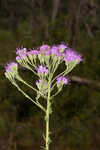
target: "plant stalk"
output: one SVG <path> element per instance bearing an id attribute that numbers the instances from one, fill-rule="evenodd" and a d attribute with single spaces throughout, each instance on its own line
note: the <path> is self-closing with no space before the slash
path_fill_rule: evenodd
<path id="1" fill-rule="evenodd" d="M 50 109 L 51 105 L 50 100 L 50 83 L 49 81 L 48 88 L 48 93 L 47 104 L 46 117 L 46 150 L 49 150 L 50 139 L 49 134 L 50 133 L 49 128 L 49 123 L 50 111 L 51 107 Z"/>

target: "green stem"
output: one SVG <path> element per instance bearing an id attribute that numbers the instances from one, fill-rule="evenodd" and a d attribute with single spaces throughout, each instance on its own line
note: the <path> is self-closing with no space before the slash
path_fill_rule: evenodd
<path id="1" fill-rule="evenodd" d="M 52 81 L 52 83 L 59 77 L 62 75 L 64 75 L 66 72 L 66 70 L 64 71 L 55 77 Z"/>
<path id="2" fill-rule="evenodd" d="M 67 69 L 55 77 L 52 81 L 52 83 L 59 77 L 63 75 L 64 76 L 68 74 L 75 66 L 77 64 L 74 65 L 69 68 L 67 64 Z M 55 82 L 51 90 L 52 91 L 56 85 L 56 84 Z"/>
<path id="3" fill-rule="evenodd" d="M 27 65 L 27 69 L 28 69 L 33 72 L 36 76 L 38 76 L 37 72 L 34 71 L 31 67 Z M 31 62 L 28 62 L 30 65 L 36 69 L 36 66 L 35 65 L 30 63 Z M 25 67 L 26 67 L 26 66 L 25 65 Z"/>
<path id="4" fill-rule="evenodd" d="M 64 61 L 61 60 L 57 60 L 57 63 L 56 61 L 52 67 L 52 76 L 51 76 L 52 78 L 59 65 L 60 64 Z"/>
<path id="5" fill-rule="evenodd" d="M 51 97 L 52 100 L 56 95 L 58 95 L 61 90 L 61 89 L 59 90 L 52 96 Z"/>
<path id="6" fill-rule="evenodd" d="M 49 134 L 50 133 L 49 130 L 49 122 L 50 108 L 51 107 L 50 100 L 50 81 L 49 79 L 48 88 L 48 93 L 47 104 L 46 117 L 46 150 L 49 150 L 50 139 Z"/>
<path id="7" fill-rule="evenodd" d="M 41 93 L 41 92 L 34 88 L 29 84 L 25 81 L 19 76 L 18 77 L 19 81 L 20 81 L 32 89 L 36 92 L 41 94 L 46 100 L 48 98 L 45 96 L 43 96 L 45 95 Z"/>
<path id="8" fill-rule="evenodd" d="M 64 71 L 55 77 L 52 81 L 52 83 L 59 77 L 62 75 L 65 75 L 66 71 L 67 70 Z M 53 90 L 56 85 L 56 82 L 55 82 L 51 89 L 51 92 Z"/>
<path id="9" fill-rule="evenodd" d="M 25 93 L 17 84 L 13 83 L 22 94 L 31 101 L 40 108 L 42 109 L 40 110 L 44 110 L 42 111 L 46 112 L 45 108 L 39 103 L 35 102 L 32 98 Z"/>

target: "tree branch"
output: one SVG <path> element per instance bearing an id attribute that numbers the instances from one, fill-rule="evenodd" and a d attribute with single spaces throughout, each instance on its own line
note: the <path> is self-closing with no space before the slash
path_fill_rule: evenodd
<path id="1" fill-rule="evenodd" d="M 73 81 L 81 84 L 92 85 L 93 85 L 100 88 L 100 82 L 94 80 L 90 80 L 85 78 L 82 78 L 78 76 L 72 76 L 71 79 Z"/>

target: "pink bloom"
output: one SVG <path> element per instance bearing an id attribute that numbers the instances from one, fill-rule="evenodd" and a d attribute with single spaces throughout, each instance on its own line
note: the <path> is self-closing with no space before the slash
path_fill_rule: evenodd
<path id="1" fill-rule="evenodd" d="M 63 54 L 64 58 L 64 60 L 68 62 L 73 62 L 71 61 L 77 60 L 79 64 L 82 60 L 82 56 L 76 52 L 72 50 L 70 48 L 66 50 L 65 54 Z"/>
<path id="2" fill-rule="evenodd" d="M 45 52 L 50 49 L 50 46 L 48 45 L 42 45 L 41 47 L 40 45 L 40 50 L 41 52 Z"/>
<path id="3" fill-rule="evenodd" d="M 46 73 L 48 73 L 48 68 L 47 70 L 45 66 L 44 68 L 41 64 L 41 66 L 39 66 L 38 70 L 37 68 L 38 74 L 42 74 L 42 75 Z"/>
<path id="4" fill-rule="evenodd" d="M 62 43 L 58 45 L 58 48 L 60 53 L 64 52 L 65 49 L 68 48 L 67 45 L 66 45 Z"/>
<path id="5" fill-rule="evenodd" d="M 16 68 L 14 69 L 17 70 L 18 64 L 14 62 L 10 62 L 12 63 L 7 64 L 6 68 L 5 66 L 6 73 L 13 71 L 12 70 L 12 68 Z"/>
<path id="6" fill-rule="evenodd" d="M 53 46 L 50 50 L 52 54 L 54 54 L 56 56 L 61 56 L 60 52 L 59 54 L 59 50 L 58 46 Z"/>
<path id="7" fill-rule="evenodd" d="M 51 55 L 51 51 L 50 50 L 46 50 L 48 51 L 45 51 L 45 55 L 49 55 L 47 56 Z"/>
<path id="8" fill-rule="evenodd" d="M 26 53 L 27 49 L 25 48 L 21 49 L 17 48 L 16 51 L 17 49 L 16 53 L 17 55 L 21 55 Z"/>
<path id="9" fill-rule="evenodd" d="M 26 52 L 25 54 L 21 54 L 21 55 L 16 57 L 16 60 L 20 60 L 26 58 L 27 56 Z"/>
<path id="10" fill-rule="evenodd" d="M 63 76 L 61 76 L 57 78 L 57 84 L 61 84 L 62 83 L 66 85 L 69 83 L 69 79 Z"/>
<path id="11" fill-rule="evenodd" d="M 36 55 L 40 54 L 40 51 L 36 50 L 30 50 L 32 51 L 28 51 L 27 54 L 28 55 Z"/>

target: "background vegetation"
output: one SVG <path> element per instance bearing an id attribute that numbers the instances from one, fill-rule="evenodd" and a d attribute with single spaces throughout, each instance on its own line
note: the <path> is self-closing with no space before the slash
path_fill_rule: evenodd
<path id="1" fill-rule="evenodd" d="M 51 148 L 53 150 L 100 150 L 100 80 L 100 12 L 100 0 L 31 0 L 0 0 L 0 150 L 39 150 L 41 145 L 45 143 L 42 139 L 42 134 L 45 126 L 42 112 L 22 95 L 18 92 L 16 88 L 5 78 L 4 73 L 4 67 L 6 63 L 11 61 L 15 59 L 15 55 L 16 47 L 20 47 L 23 46 L 29 48 L 35 47 L 40 45 L 44 43 L 49 44 L 57 44 L 61 42 L 68 43 L 70 47 L 74 48 L 82 54 L 85 60 L 69 74 L 71 81 L 69 85 L 63 88 L 63 90 L 55 99 L 53 106 L 53 113 L 51 119 L 51 125 L 52 135 L 51 135 L 53 142 Z M 35 76 L 29 72 L 25 70 L 20 70 L 26 79 L 30 81 L 30 76 L 34 85 Z M 35 99 L 35 93 L 24 87 L 23 87 L 27 93 L 28 91 Z"/>

